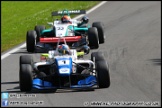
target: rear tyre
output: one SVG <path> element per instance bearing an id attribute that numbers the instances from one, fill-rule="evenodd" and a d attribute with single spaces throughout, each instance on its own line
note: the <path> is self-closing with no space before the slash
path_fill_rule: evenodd
<path id="1" fill-rule="evenodd" d="M 37 36 L 35 31 L 33 30 L 31 30 L 27 32 L 26 39 L 27 51 L 30 52 L 34 52 L 36 42 L 36 38 Z"/>
<path id="2" fill-rule="evenodd" d="M 93 59 L 95 58 L 95 62 L 99 61 L 104 60 L 104 56 L 103 52 L 94 52 L 92 53 L 91 54 L 91 60 L 94 61 Z"/>
<path id="3" fill-rule="evenodd" d="M 20 67 L 19 76 L 19 80 L 20 84 L 19 82 L 20 88 L 20 90 L 23 91 L 31 91 L 32 87 L 32 69 L 31 65 L 27 64 L 21 64 Z"/>
<path id="4" fill-rule="evenodd" d="M 89 45 L 91 49 L 95 49 L 99 48 L 99 44 L 98 35 L 97 28 L 93 27 L 91 28 L 89 28 L 88 31 L 88 35 Z"/>
<path id="5" fill-rule="evenodd" d="M 105 42 L 104 32 L 103 25 L 101 22 L 94 22 L 92 25 L 92 27 L 96 27 L 98 32 L 99 42 L 101 44 Z"/>
<path id="6" fill-rule="evenodd" d="M 104 60 L 96 62 L 97 74 L 98 84 L 99 88 L 108 88 L 110 85 L 110 81 L 109 70 L 107 62 Z"/>
<path id="7" fill-rule="evenodd" d="M 36 27 L 34 28 L 37 34 L 36 41 L 37 42 L 39 42 L 39 39 L 41 36 L 42 31 L 45 30 L 45 26 L 43 25 L 36 25 L 38 26 L 34 26 Z"/>

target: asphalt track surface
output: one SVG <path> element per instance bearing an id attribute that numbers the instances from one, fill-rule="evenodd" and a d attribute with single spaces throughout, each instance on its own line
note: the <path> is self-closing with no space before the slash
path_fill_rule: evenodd
<path id="1" fill-rule="evenodd" d="M 98 89 L 87 91 L 63 90 L 58 90 L 55 92 L 42 92 L 40 93 L 34 92 L 31 94 L 36 94 L 36 98 L 11 98 L 8 100 L 29 101 L 44 101 L 44 104 L 40 106 L 90 106 L 91 102 L 95 101 L 100 102 L 113 102 L 115 103 L 111 105 L 116 107 L 115 102 L 140 102 L 141 101 L 145 102 L 145 105 L 150 103 L 156 105 L 161 105 L 161 5 L 160 1 L 109 1 L 94 11 L 87 15 L 90 19 L 90 24 L 95 21 L 100 21 L 104 22 L 105 27 L 106 41 L 104 44 L 101 44 L 98 50 L 91 50 L 91 52 L 99 51 L 103 51 L 107 61 L 109 64 L 111 83 L 110 87 L 105 89 Z M 1 61 L 1 92 L 18 93 L 26 94 L 24 92 L 20 92 L 19 87 L 19 59 L 20 55 L 28 54 L 25 47 L 2 60 Z M 31 54 L 35 58 L 39 58 L 39 54 Z M 90 54 L 85 57 L 86 58 L 90 58 Z"/>

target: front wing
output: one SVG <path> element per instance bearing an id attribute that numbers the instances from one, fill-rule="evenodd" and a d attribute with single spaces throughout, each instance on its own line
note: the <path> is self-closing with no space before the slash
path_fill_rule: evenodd
<path id="1" fill-rule="evenodd" d="M 33 80 L 33 88 L 38 89 L 56 89 L 71 88 L 90 88 L 96 85 L 97 85 L 97 81 L 95 76 L 90 75 L 90 76 L 86 78 L 79 81 L 78 80 L 78 84 L 76 85 L 70 85 L 69 87 L 65 87 L 55 86 L 50 82 L 41 80 L 42 79 L 37 78 Z"/>

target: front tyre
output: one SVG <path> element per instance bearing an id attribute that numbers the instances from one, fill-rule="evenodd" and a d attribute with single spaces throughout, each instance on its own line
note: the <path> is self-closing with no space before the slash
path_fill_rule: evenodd
<path id="1" fill-rule="evenodd" d="M 110 85 L 110 78 L 108 65 L 106 61 L 104 60 L 96 62 L 97 74 L 98 84 L 99 88 L 108 88 Z"/>
<path id="2" fill-rule="evenodd" d="M 91 60 L 95 62 L 104 60 L 104 56 L 103 52 L 94 52 L 92 53 L 91 54 Z M 95 61 L 94 59 L 95 57 Z"/>
<path id="3" fill-rule="evenodd" d="M 21 64 L 28 64 L 32 65 L 33 63 L 33 57 L 30 55 L 21 55 L 20 57 L 20 61 L 19 61 L 21 66 Z"/>
<path id="4" fill-rule="evenodd" d="M 33 81 L 32 76 L 32 69 L 31 65 L 27 64 L 21 64 L 20 67 L 19 76 L 19 80 L 20 90 L 23 91 L 31 91 L 32 87 L 32 79 Z"/>

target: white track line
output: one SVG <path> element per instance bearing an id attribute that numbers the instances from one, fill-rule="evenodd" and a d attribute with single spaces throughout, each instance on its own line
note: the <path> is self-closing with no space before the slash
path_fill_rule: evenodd
<path id="1" fill-rule="evenodd" d="M 24 43 L 24 44 L 18 47 L 17 47 L 6 53 L 1 56 L 1 60 L 2 60 L 10 55 L 12 54 L 10 53 L 13 53 L 17 51 L 26 46 L 26 43 Z M 97 5 L 86 12 L 86 14 L 88 14 L 93 11 L 107 2 L 108 1 L 103 1 Z M 80 15 L 74 18 L 72 19 L 77 19 L 85 15 Z"/>
<path id="2" fill-rule="evenodd" d="M 107 2 L 108 1 L 103 1 L 97 5 L 86 12 L 86 14 L 88 14 L 93 11 Z M 72 19 L 77 19 L 85 15 L 80 15 L 78 16 Z"/>

